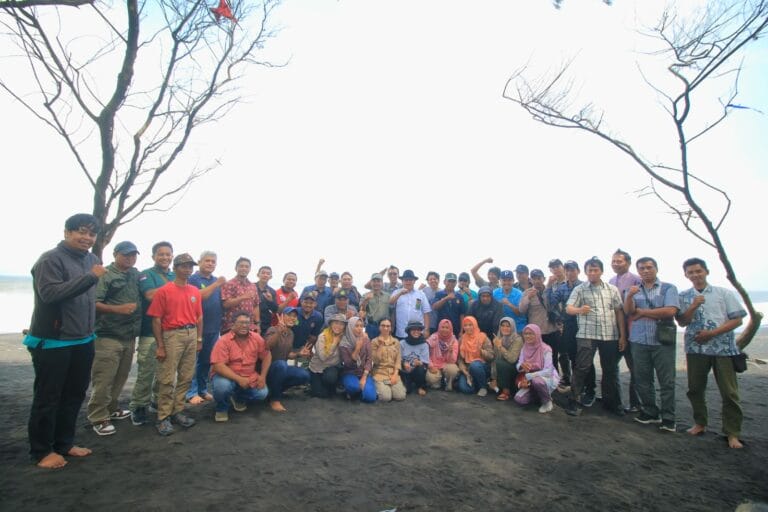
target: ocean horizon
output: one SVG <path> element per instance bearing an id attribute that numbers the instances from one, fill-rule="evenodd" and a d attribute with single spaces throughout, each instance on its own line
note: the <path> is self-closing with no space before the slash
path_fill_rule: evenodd
<path id="1" fill-rule="evenodd" d="M 0 275 L 0 312 L 0 334 L 20 333 L 27 328 L 32 314 L 34 299 L 31 276 L 18 276 Z M 768 290 L 749 291 L 750 295 L 757 310 L 768 314 Z M 313 283 L 297 283 L 297 289 L 301 290 L 305 286 Z M 768 325 L 763 325 L 761 329 L 768 329 Z M 270 283 L 274 287 L 275 279 Z"/>

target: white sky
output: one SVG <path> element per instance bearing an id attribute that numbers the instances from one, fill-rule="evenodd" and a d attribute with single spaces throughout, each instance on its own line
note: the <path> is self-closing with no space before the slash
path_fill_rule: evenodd
<path id="1" fill-rule="evenodd" d="M 530 61 L 533 69 L 554 68 L 578 52 L 574 70 L 580 95 L 606 108 L 609 125 L 648 156 L 669 157 L 675 150 L 674 134 L 652 92 L 642 84 L 635 65 L 648 42 L 635 35 L 636 16 L 653 21 L 663 4 L 655 0 L 617 0 L 611 8 L 599 1 L 567 0 L 562 11 L 555 10 L 547 0 L 466 2 L 429 0 L 366 1 L 294 0 L 274 12 L 282 31 L 269 47 L 276 60 L 292 58 L 287 68 L 255 71 L 242 86 L 251 99 L 219 123 L 195 134 L 182 166 L 220 159 L 223 165 L 198 183 L 171 212 L 147 215 L 119 230 L 114 242 L 129 238 L 141 247 L 140 269 L 150 265 L 150 245 L 161 239 L 171 240 L 177 253 L 211 249 L 219 253 L 219 273 L 232 277 L 235 258 L 242 255 L 273 267 L 276 286 L 285 270 L 297 271 L 301 283 L 309 282 L 318 257 L 326 258 L 326 270 L 351 270 L 358 284 L 391 262 L 424 278 L 427 270 L 460 273 L 489 255 L 504 269 L 522 263 L 543 269 L 550 258 L 583 260 L 595 254 L 607 262 L 617 246 L 637 257 L 648 255 L 659 260 L 661 278 L 685 285 L 680 264 L 686 257 L 699 256 L 710 261 L 713 282 L 726 283 L 715 253 L 688 234 L 657 200 L 632 193 L 648 183 L 640 169 L 615 149 L 589 135 L 540 125 L 500 94 L 511 71 Z M 6 188 L 0 211 L 6 231 L 6 249 L 0 263 L 0 274 L 26 274 L 38 255 L 59 241 L 66 216 L 91 209 L 91 191 L 58 137 L 3 95 L 0 104 L 6 126 L 2 143 Z M 740 109 L 718 130 L 691 149 L 695 171 L 728 191 L 734 203 L 722 233 L 739 277 L 748 289 L 768 289 L 765 260 L 757 249 L 765 238 L 766 145 L 767 116 Z M 747 54 L 738 103 L 768 113 L 767 45 L 762 41 Z M 88 26 L 72 26 L 73 31 L 87 32 Z M 0 59 L 0 74 L 9 71 Z"/>

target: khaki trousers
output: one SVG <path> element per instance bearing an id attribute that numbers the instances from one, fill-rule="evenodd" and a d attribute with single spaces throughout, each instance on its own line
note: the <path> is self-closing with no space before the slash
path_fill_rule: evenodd
<path id="1" fill-rule="evenodd" d="M 157 418 L 159 422 L 168 417 L 183 411 L 186 394 L 189 389 L 195 370 L 197 339 L 197 333 L 196 328 L 185 328 L 163 332 L 163 336 L 166 354 L 165 360 L 158 362 L 156 378 L 158 382 L 158 405 Z"/>
<path id="2" fill-rule="evenodd" d="M 130 372 L 135 346 L 135 339 L 124 341 L 112 338 L 100 337 L 95 340 L 95 354 L 91 374 L 92 389 L 87 408 L 87 416 L 90 423 L 94 424 L 108 420 L 111 413 L 118 410 L 118 400 Z"/>

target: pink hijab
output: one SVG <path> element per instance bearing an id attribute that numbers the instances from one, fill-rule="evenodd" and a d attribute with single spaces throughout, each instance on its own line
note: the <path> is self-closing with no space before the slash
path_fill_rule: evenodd
<path id="1" fill-rule="evenodd" d="M 533 367 L 533 371 L 538 371 L 544 369 L 544 363 L 545 351 L 551 352 L 551 347 L 543 342 L 540 327 L 534 323 L 526 325 L 521 334 L 528 330 L 532 331 L 535 335 L 536 338 L 533 344 L 525 342 L 523 346 L 522 353 L 524 358 L 524 362 L 528 362 Z"/>

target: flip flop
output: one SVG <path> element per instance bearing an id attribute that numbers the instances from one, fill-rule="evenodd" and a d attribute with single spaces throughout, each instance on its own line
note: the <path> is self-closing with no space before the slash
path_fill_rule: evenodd
<path id="1" fill-rule="evenodd" d="M 510 399 L 510 395 L 502 392 L 497 396 L 497 400 L 502 401 L 506 401 Z"/>

